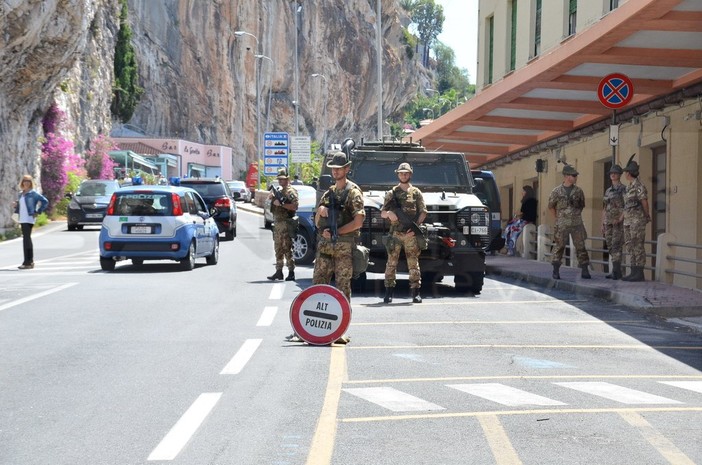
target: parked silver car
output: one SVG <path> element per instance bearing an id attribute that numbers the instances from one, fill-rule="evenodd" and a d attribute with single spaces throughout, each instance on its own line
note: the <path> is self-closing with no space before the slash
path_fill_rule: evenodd
<path id="1" fill-rule="evenodd" d="M 246 203 L 251 201 L 251 191 L 247 187 L 244 181 L 232 180 L 234 181 L 226 181 L 232 193 L 235 200 L 240 201 L 240 200 Z"/>

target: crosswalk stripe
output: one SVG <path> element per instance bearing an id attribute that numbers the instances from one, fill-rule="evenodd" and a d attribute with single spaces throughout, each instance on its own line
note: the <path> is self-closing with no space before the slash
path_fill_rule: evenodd
<path id="1" fill-rule="evenodd" d="M 565 403 L 544 397 L 525 391 L 498 383 L 482 383 L 478 384 L 468 384 L 446 385 L 448 387 L 507 406 L 534 405 L 539 405 L 543 406 L 552 405 L 567 405 Z"/>
<path id="2" fill-rule="evenodd" d="M 444 410 L 444 408 L 432 403 L 395 389 L 390 387 L 377 387 L 375 388 L 345 388 L 344 391 L 385 408 L 395 412 L 428 411 Z"/>
<path id="3" fill-rule="evenodd" d="M 695 392 L 702 393 L 702 381 L 660 381 L 660 383 L 680 388 L 693 391 Z"/>
<path id="4" fill-rule="evenodd" d="M 681 402 L 667 398 L 620 386 L 605 382 L 560 382 L 554 384 L 601 397 L 618 402 L 626 404 L 680 404 Z"/>

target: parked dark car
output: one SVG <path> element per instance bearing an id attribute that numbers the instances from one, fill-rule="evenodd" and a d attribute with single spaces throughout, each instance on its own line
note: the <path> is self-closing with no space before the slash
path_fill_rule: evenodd
<path id="1" fill-rule="evenodd" d="M 490 210 L 491 214 L 490 233 L 492 240 L 486 251 L 498 251 L 504 247 L 504 239 L 502 238 L 501 215 L 501 204 L 499 190 L 494 175 L 491 171 L 479 170 L 472 170 L 471 173 L 474 181 L 473 192 Z"/>
<path id="2" fill-rule="evenodd" d="M 197 191 L 206 203 L 210 211 L 214 213 L 214 218 L 218 226 L 220 233 L 225 233 L 225 240 L 233 240 L 236 235 L 236 230 L 237 210 L 235 201 L 232 193 L 226 182 L 218 178 L 187 178 L 179 180 L 179 185 L 185 187 L 189 187 Z"/>
<path id="3" fill-rule="evenodd" d="M 101 225 L 112 194 L 121 187 L 116 180 L 83 180 L 79 186 L 78 190 L 74 193 L 68 195 L 71 199 L 67 209 L 67 228 L 69 231 L 82 230 L 85 225 Z"/>

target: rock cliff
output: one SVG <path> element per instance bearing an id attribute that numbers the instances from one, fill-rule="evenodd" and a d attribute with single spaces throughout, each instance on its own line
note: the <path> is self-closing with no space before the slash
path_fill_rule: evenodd
<path id="1" fill-rule="evenodd" d="M 372 138 L 376 135 L 377 111 L 375 38 L 376 0 L 129 0 L 129 16 L 144 95 L 130 123 L 152 134 L 234 147 L 235 173 L 255 158 L 257 119 L 257 81 L 260 85 L 260 130 L 295 132 L 295 100 L 298 105 L 299 134 L 321 141 L 326 128 L 329 143 L 341 141 L 347 136 Z M 57 102 L 68 114 L 68 135 L 81 153 L 95 135 L 110 131 L 113 124 L 109 110 L 113 72 L 112 66 L 119 8 L 117 0 L 5 0 L 0 3 L 0 142 L 5 150 L 0 157 L 0 202 L 5 206 L 13 199 L 18 178 L 24 173 L 38 174 L 42 116 L 52 102 Z M 383 114 L 388 115 L 405 105 L 428 80 L 416 62 L 408 59 L 401 41 L 403 16 L 395 0 L 382 0 L 383 56 Z M 296 14 L 297 18 L 298 99 L 295 90 L 295 36 Z M 8 222 L 10 211 L 4 207 L 0 213 L 0 227 Z"/>

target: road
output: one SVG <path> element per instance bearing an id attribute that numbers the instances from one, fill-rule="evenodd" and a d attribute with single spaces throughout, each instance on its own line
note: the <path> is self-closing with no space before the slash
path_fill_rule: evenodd
<path id="1" fill-rule="evenodd" d="M 222 243 L 219 265 L 209 267 L 200 259 L 192 272 L 181 272 L 175 262 L 148 262 L 139 270 L 124 262 L 112 274 L 99 270 L 96 228 L 70 232 L 56 224 L 35 232 L 35 270 L 20 271 L 21 241 L 0 243 L 0 465 L 63 464 L 272 464 L 276 465 L 435 464 L 702 464 L 702 336 L 630 312 L 623 307 L 554 290 L 521 287 L 510 281 L 488 279 L 480 296 L 460 295 L 447 283 L 423 291 L 424 303 L 412 305 L 407 287 L 399 287 L 392 305 L 382 305 L 382 276 L 370 275 L 366 288 L 354 294 L 349 346 L 319 347 L 284 342 L 283 337 L 291 332 L 287 314 L 293 298 L 311 283 L 312 268 L 297 267 L 297 283 L 266 281 L 273 268 L 271 232 L 263 229 L 260 216 L 240 210 L 237 240 Z"/>

